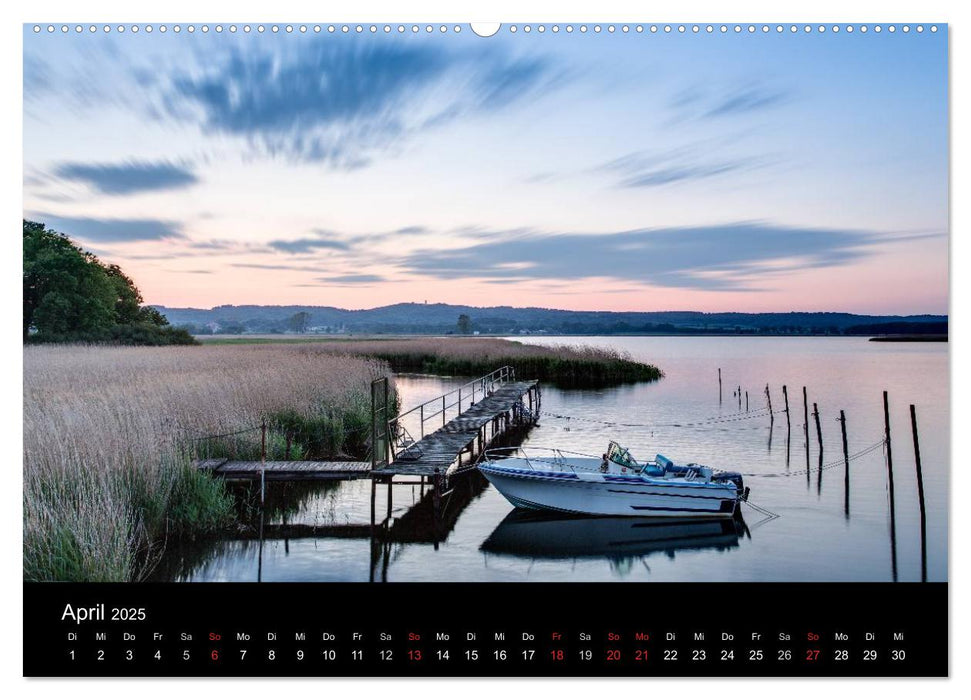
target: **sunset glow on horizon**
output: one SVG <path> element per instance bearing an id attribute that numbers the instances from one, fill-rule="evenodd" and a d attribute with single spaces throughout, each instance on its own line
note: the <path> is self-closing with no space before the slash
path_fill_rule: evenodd
<path id="1" fill-rule="evenodd" d="M 836 311 L 873 314 L 947 314 L 949 294 L 947 30 L 903 33 L 626 33 L 507 32 L 485 40 L 469 32 L 348 32 L 173 32 L 36 32 L 24 27 L 24 218 L 45 223 L 131 275 L 149 304 L 206 308 L 223 304 L 313 305 L 360 309 L 405 302 L 626 311 Z"/>

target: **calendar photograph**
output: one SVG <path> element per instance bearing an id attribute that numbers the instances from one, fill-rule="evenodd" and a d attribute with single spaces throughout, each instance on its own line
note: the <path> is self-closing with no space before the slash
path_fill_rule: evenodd
<path id="1" fill-rule="evenodd" d="M 948 29 L 946 24 L 628 24 L 25 24 L 23 37 L 23 584 L 135 584 L 190 597 L 200 583 L 262 585 L 249 591 L 357 591 L 363 596 L 464 584 L 531 597 L 551 585 L 602 584 L 599 595 L 644 596 L 699 585 L 698 610 L 732 604 L 726 584 L 946 584 L 948 579 L 950 442 Z M 112 612 L 69 602 L 56 623 L 76 623 Z"/>

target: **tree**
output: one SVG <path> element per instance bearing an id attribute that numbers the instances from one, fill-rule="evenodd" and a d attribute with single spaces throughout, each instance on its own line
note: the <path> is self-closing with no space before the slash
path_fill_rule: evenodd
<path id="1" fill-rule="evenodd" d="M 288 321 L 288 326 L 291 331 L 297 333 L 306 333 L 310 316 L 310 314 L 306 312 L 299 312 L 292 315 Z"/>
<path id="2" fill-rule="evenodd" d="M 163 315 L 152 307 L 142 306 L 142 296 L 132 280 L 116 265 L 103 265 L 96 256 L 80 248 L 65 235 L 49 229 L 42 223 L 23 220 L 23 341 L 52 341 L 57 342 L 86 341 L 157 345 L 194 343 L 192 336 L 184 330 L 171 328 Z"/>
<path id="3" fill-rule="evenodd" d="M 32 330 L 51 337 L 76 336 L 96 336 L 108 330 L 115 322 L 117 289 L 95 256 L 82 250 L 62 234 L 48 229 L 42 224 L 25 220 L 23 233 L 24 265 L 23 293 L 24 303 L 23 333 L 25 341 Z"/>
<path id="4" fill-rule="evenodd" d="M 469 316 L 465 314 L 461 314 L 458 319 L 457 325 L 459 333 L 464 334 L 470 334 L 472 327 L 472 322 Z"/>

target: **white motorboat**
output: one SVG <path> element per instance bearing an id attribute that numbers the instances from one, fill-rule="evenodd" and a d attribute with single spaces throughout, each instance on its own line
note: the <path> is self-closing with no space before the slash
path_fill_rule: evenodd
<path id="1" fill-rule="evenodd" d="M 677 465 L 662 455 L 646 463 L 638 463 L 626 449 L 611 441 L 607 451 L 601 458 L 549 448 L 518 448 L 487 451 L 483 462 L 478 465 L 479 470 L 511 504 L 520 508 L 595 515 L 623 516 L 731 518 L 748 492 L 739 473 L 715 470 L 698 464 Z"/>

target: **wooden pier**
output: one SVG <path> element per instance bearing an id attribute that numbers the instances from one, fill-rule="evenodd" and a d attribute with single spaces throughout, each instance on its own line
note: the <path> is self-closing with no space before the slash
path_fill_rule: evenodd
<path id="1" fill-rule="evenodd" d="M 276 481 L 343 480 L 369 477 L 371 469 L 371 462 L 343 461 L 245 461 L 220 458 L 199 460 L 195 462 L 195 468 L 229 480 L 258 480 L 265 476 L 265 480 Z"/>
<path id="2" fill-rule="evenodd" d="M 459 468 L 471 464 L 493 440 L 511 429 L 536 423 L 541 399 L 538 380 L 516 381 L 512 368 L 504 367 L 394 417 L 387 417 L 388 399 L 387 378 L 377 380 L 372 388 L 372 461 L 298 461 L 265 459 L 266 424 L 263 428 L 264 459 L 249 461 L 220 458 L 195 460 L 194 467 L 224 479 L 249 480 L 297 481 L 364 478 L 370 476 L 385 482 L 397 475 L 431 477 L 437 473 L 444 476 L 453 465 Z M 406 430 L 409 422 L 420 436 L 416 442 Z M 426 433 L 428 423 L 441 421 L 441 428 Z"/>
<path id="3" fill-rule="evenodd" d="M 512 426 L 535 422 L 539 401 L 539 385 L 537 381 L 511 381 L 489 391 L 476 402 L 473 396 L 468 407 L 440 428 L 414 441 L 399 442 L 399 450 L 392 441 L 392 455 L 386 464 L 376 465 L 372 472 L 373 477 L 403 475 L 431 477 L 436 471 L 444 476 L 453 465 L 459 468 L 480 456 L 489 443 Z M 392 431 L 395 423 L 400 422 L 401 416 L 392 420 Z M 439 398 L 425 404 L 437 404 Z M 437 414 L 421 421 L 434 419 Z"/>
<path id="4" fill-rule="evenodd" d="M 508 446 L 519 441 L 538 419 L 542 399 L 538 380 L 518 381 L 512 368 L 506 366 L 395 416 L 391 416 L 387 377 L 372 382 L 371 461 L 294 461 L 266 460 L 267 424 L 262 425 L 262 458 L 256 462 L 223 458 L 195 460 L 195 468 L 226 480 L 260 482 L 260 528 L 251 535 L 259 539 L 261 550 L 264 539 L 294 539 L 304 537 L 370 538 L 371 544 L 371 580 L 387 580 L 387 568 L 392 556 L 392 545 L 406 543 L 430 544 L 437 548 L 455 525 L 463 509 L 488 485 L 484 477 L 471 471 L 490 446 Z M 264 524 L 262 518 L 268 483 L 276 482 L 345 480 L 371 478 L 370 524 L 345 523 L 340 525 Z M 394 516 L 394 486 L 420 487 L 418 498 L 400 516 Z M 377 511 L 378 483 L 387 486 L 383 518 Z M 413 478 L 395 480 L 400 476 Z"/>

